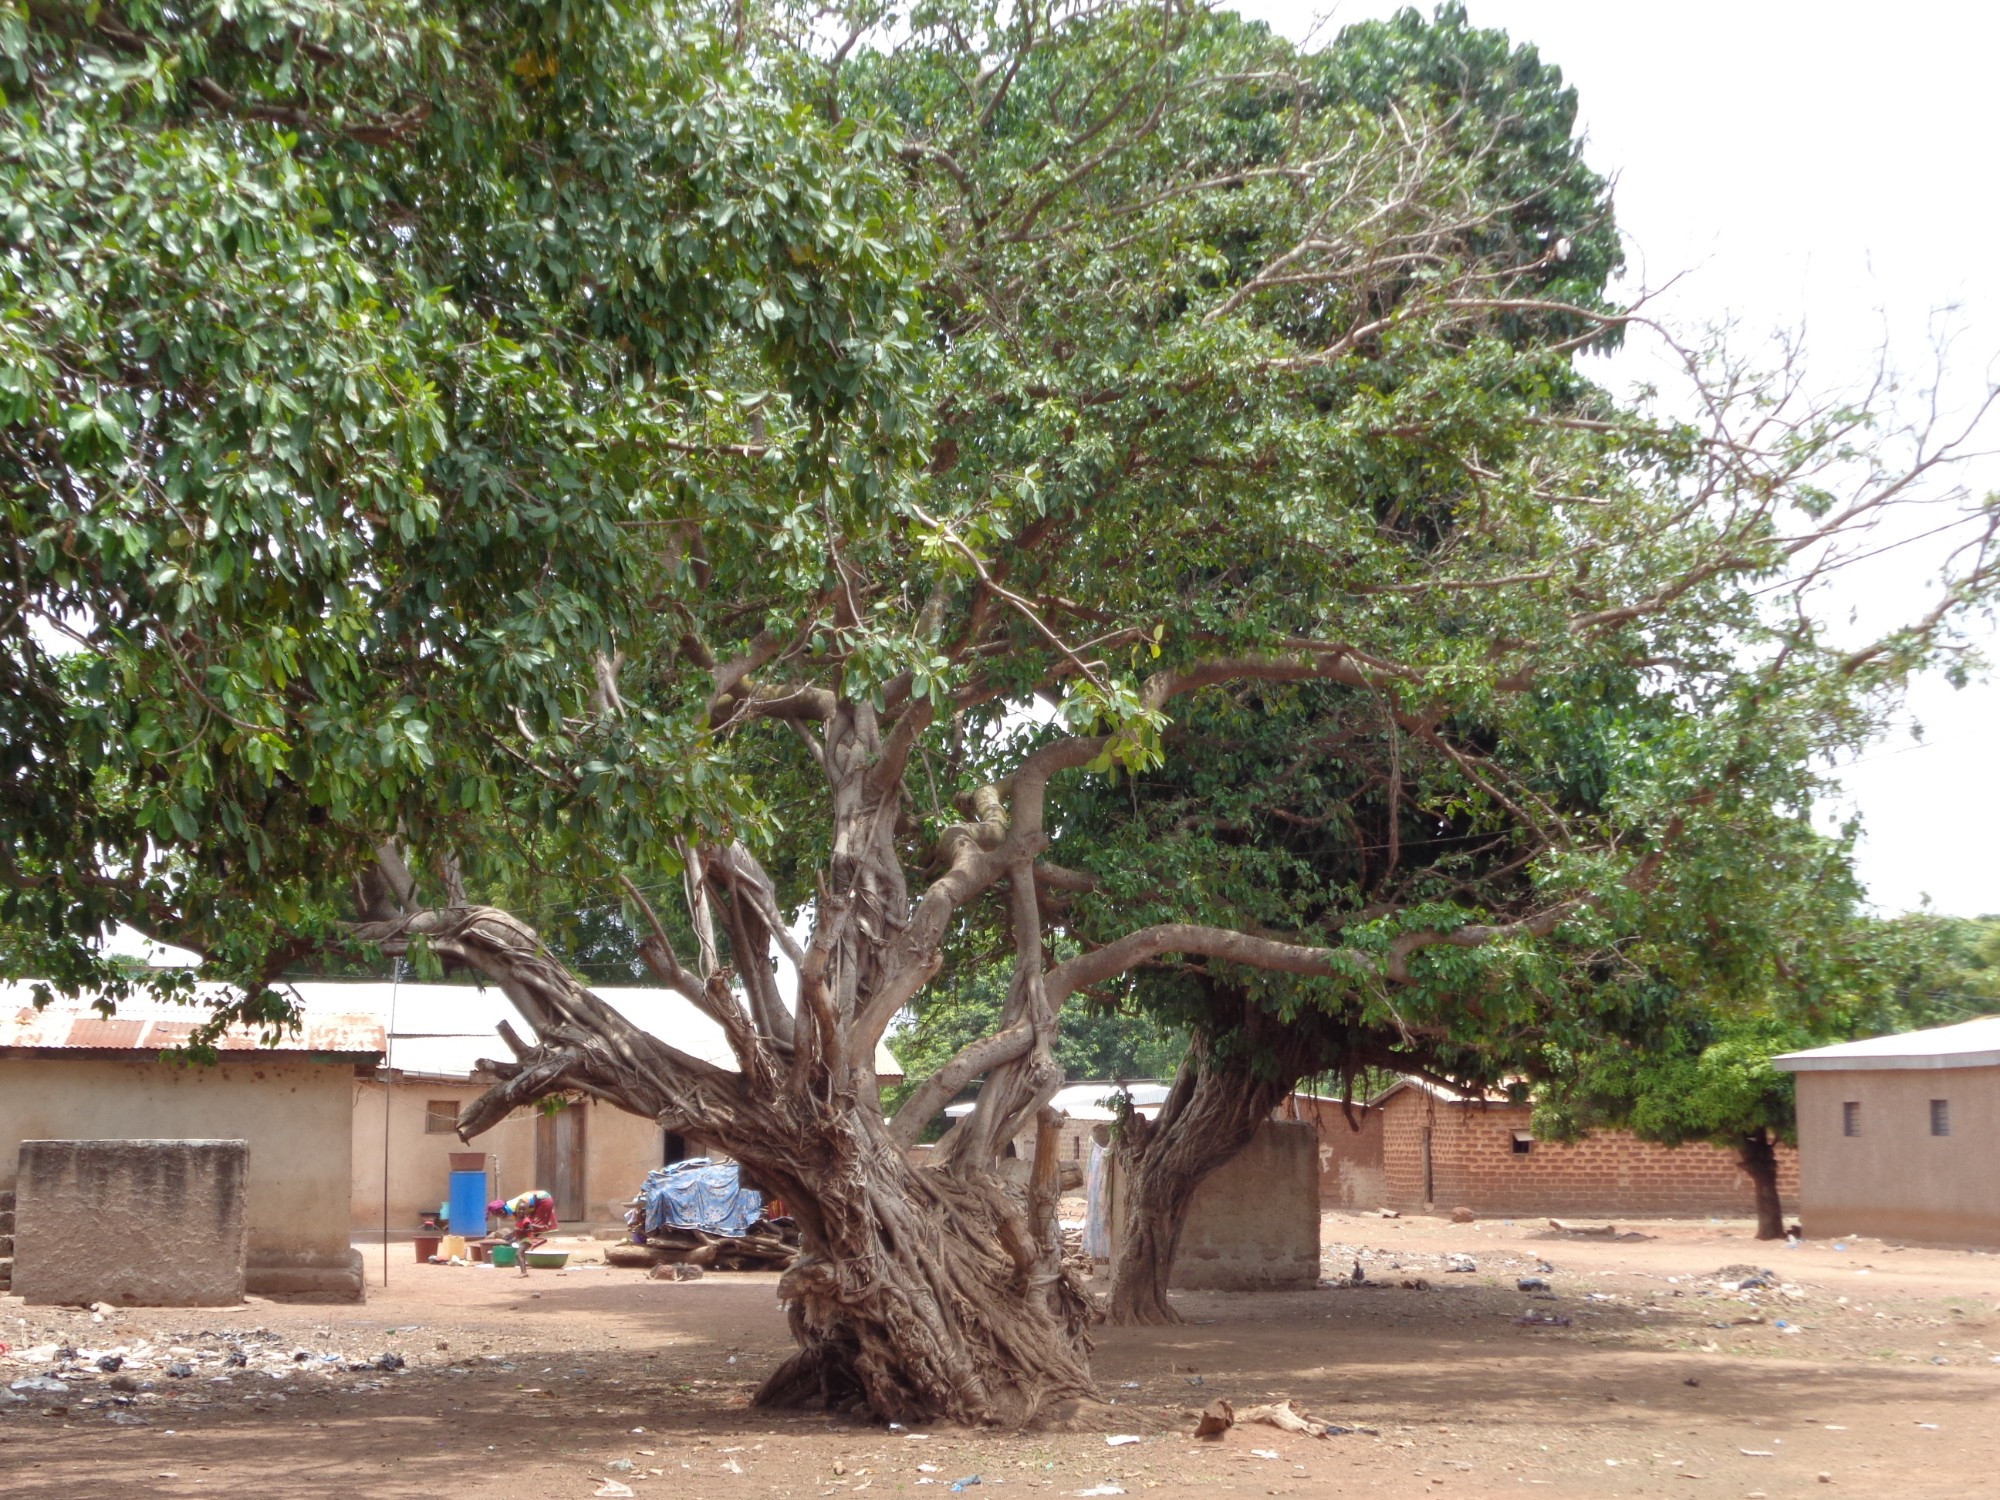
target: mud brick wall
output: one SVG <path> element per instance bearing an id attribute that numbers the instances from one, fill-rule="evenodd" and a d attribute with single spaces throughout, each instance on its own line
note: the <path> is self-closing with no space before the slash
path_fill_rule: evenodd
<path id="1" fill-rule="evenodd" d="M 1731 1152 L 1703 1143 L 1671 1148 L 1639 1141 L 1624 1131 L 1601 1132 L 1573 1145 L 1534 1139 L 1525 1155 L 1515 1151 L 1516 1133 L 1531 1130 L 1531 1107 L 1442 1102 L 1420 1088 L 1405 1088 L 1383 1105 L 1383 1157 L 1387 1206 L 1406 1209 L 1466 1207 L 1487 1215 L 1747 1216 L 1754 1213 L 1754 1190 Z M 1787 1211 L 1796 1214 L 1799 1200 L 1798 1154 L 1793 1148 L 1779 1147 L 1779 1187 Z M 1429 1168 L 1426 1182 L 1426 1130 Z"/>
<path id="2" fill-rule="evenodd" d="M 1384 1110 L 1355 1101 L 1344 1110 L 1341 1100 L 1294 1094 L 1280 1107 L 1281 1117 L 1305 1121 L 1316 1128 L 1320 1204 L 1323 1208 L 1374 1209 L 1389 1205 L 1384 1156 Z"/>
<path id="3" fill-rule="evenodd" d="M 246 1208 L 248 1153 L 244 1140 L 29 1140 L 20 1144 L 17 1182 L 14 1293 L 30 1304 L 111 1304 L 157 1306 L 226 1306 L 244 1301 L 248 1238 Z"/>

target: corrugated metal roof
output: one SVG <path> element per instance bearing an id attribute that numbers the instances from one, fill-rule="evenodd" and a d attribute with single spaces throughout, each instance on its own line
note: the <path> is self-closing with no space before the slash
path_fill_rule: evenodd
<path id="1" fill-rule="evenodd" d="M 1952 1025 L 1854 1041 L 1780 1055 L 1773 1059 L 1773 1067 L 1786 1072 L 1954 1068 L 2000 1066 L 2000 1016 L 1988 1016 Z"/>
<path id="2" fill-rule="evenodd" d="M 1406 1073 L 1365 1103 L 1372 1107 L 1385 1104 L 1392 1096 L 1406 1088 L 1414 1088 L 1427 1093 L 1440 1102 L 1448 1104 L 1506 1105 L 1513 1102 L 1505 1091 L 1488 1091 L 1482 1094 L 1473 1094 L 1459 1091 L 1425 1078 Z"/>
<path id="3" fill-rule="evenodd" d="M 278 986 L 297 997 L 304 1010 L 304 1037 L 287 1037 L 277 1051 L 386 1053 L 386 1066 L 405 1072 L 447 1077 L 470 1077 L 479 1058 L 509 1056 L 496 1030 L 503 1019 L 525 1033 L 518 1014 L 501 990 L 468 985 L 375 981 L 297 981 Z M 130 1001 L 108 1022 L 82 1003 L 60 1002 L 36 1013 L 27 983 L 0 984 L 0 1047 L 155 1050 L 178 1044 L 193 1030 L 196 1008 L 145 1000 Z M 661 988 L 623 987 L 593 990 L 631 1023 L 686 1053 L 733 1072 L 736 1063 L 721 1028 L 678 994 Z M 884 1042 L 876 1050 L 876 1072 L 885 1077 L 901 1077 L 902 1068 Z M 256 1035 L 237 1029 L 217 1043 L 219 1051 L 258 1048 Z M 201 986 L 196 992 L 204 998 L 221 996 L 221 986 Z"/>
<path id="4" fill-rule="evenodd" d="M 1171 1090 L 1171 1084 L 1157 1081 L 1136 1081 L 1123 1085 L 1113 1082 L 1096 1081 L 1066 1085 L 1051 1098 L 1050 1105 L 1074 1121 L 1109 1121 L 1117 1118 L 1105 1101 L 1122 1091 L 1130 1092 L 1135 1110 L 1149 1119 L 1157 1114 Z M 972 1113 L 976 1100 L 946 1107 L 944 1113 L 949 1118 L 959 1118 Z"/>
<path id="5" fill-rule="evenodd" d="M 96 1012 L 88 1001 L 58 998 L 44 1010 L 35 1008 L 31 986 L 25 982 L 0 982 L 0 1048 L 93 1051 L 160 1051 L 182 1044 L 198 1025 L 199 1008 L 150 999 L 128 1000 L 109 1020 Z M 378 1057 L 385 1051 L 384 1030 L 379 1020 L 369 1015 L 324 1010 L 308 1013 L 300 1034 L 281 1036 L 274 1046 L 266 1047 L 255 1032 L 236 1026 L 215 1043 L 219 1051 L 260 1051 Z M 221 997 L 220 986 L 203 986 L 196 993 L 202 1002 Z"/>
<path id="6" fill-rule="evenodd" d="M 388 1033 L 389 1068 L 440 1077 L 470 1077 L 479 1058 L 510 1056 L 496 1030 L 504 1020 L 525 1034 L 519 1015 L 500 989 L 463 985 L 375 981 L 303 981 L 287 986 L 299 995 L 310 1015 L 324 1009 L 369 1014 L 383 1023 Z M 592 991 L 637 1027 L 685 1053 L 734 1072 L 736 1062 L 721 1027 L 678 994 L 665 988 L 603 987 Z M 884 1042 L 876 1048 L 875 1070 L 882 1077 L 901 1077 L 902 1068 Z"/>

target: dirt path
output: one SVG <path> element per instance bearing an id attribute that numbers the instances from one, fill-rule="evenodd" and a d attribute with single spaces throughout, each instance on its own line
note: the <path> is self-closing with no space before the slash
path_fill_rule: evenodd
<path id="1" fill-rule="evenodd" d="M 241 1309 L 90 1314 L 0 1301 L 0 1385 L 48 1374 L 56 1344 L 90 1357 L 63 1365 L 66 1390 L 0 1402 L 0 1494 L 21 1495 L 358 1497 L 591 1496 L 610 1478 L 640 1497 L 948 1496 L 951 1482 L 979 1474 L 981 1495 L 1009 1486 L 1058 1496 L 1111 1487 L 1132 1495 L 1411 1495 L 1966 1496 L 2000 1488 L 2000 1257 L 1890 1248 L 1872 1240 L 1761 1247 L 1737 1224 L 1640 1223 L 1647 1240 L 1564 1239 L 1538 1226 L 1328 1215 L 1322 1228 L 1328 1278 L 1350 1279 L 1358 1257 L 1366 1283 L 1272 1296 L 1181 1295 L 1182 1328 L 1102 1331 L 1095 1367 L 1112 1408 L 1087 1431 L 1010 1435 L 940 1430 L 912 1433 L 747 1410 L 748 1394 L 788 1347 L 768 1274 L 661 1283 L 599 1265 L 529 1276 L 391 1262 L 391 1285 L 360 1308 L 254 1303 Z M 1288 1396 L 1314 1416 L 1360 1430 L 1323 1441 L 1243 1426 L 1214 1443 L 1192 1441 L 1184 1413 L 1218 1395 L 1241 1407 Z M 1774 1285 L 1743 1290 L 1726 1266 L 1775 1271 Z M 127 1349 L 120 1371 L 96 1370 L 99 1352 Z M 1517 1326 L 1527 1310 L 1568 1326 Z M 1470 1255 L 1475 1271 L 1446 1270 L 1450 1254 Z M 1548 1282 L 1548 1295 L 1517 1289 L 1526 1276 Z"/>

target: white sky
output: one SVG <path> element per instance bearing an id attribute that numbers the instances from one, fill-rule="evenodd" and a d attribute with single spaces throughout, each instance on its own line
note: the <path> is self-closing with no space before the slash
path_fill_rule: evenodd
<path id="1" fill-rule="evenodd" d="M 1630 264 L 1625 292 L 1682 278 L 1649 310 L 1686 331 L 1733 320 L 1745 341 L 1803 328 L 1814 385 L 1840 390 L 1865 383 L 1881 345 L 1914 380 L 1931 370 L 1933 314 L 1952 307 L 1946 400 L 1957 407 L 1978 399 L 2000 371 L 2000 204 L 1994 190 L 1993 60 L 2000 55 L 2000 7 L 1955 0 L 1911 0 L 1898 6 L 1803 0 L 1467 0 L 1470 20 L 1531 44 L 1577 88 L 1590 163 L 1618 180 L 1617 209 Z M 1900 731 L 1843 772 L 1848 796 L 1829 816 L 1856 808 L 1864 821 L 1860 868 L 1878 907 L 1892 913 L 1923 904 L 1958 915 L 2000 912 L 2000 799 L 1990 795 L 2000 734 L 2000 684 L 1988 678 L 1957 692 L 1937 679 L 1918 683 L 1909 703 L 1923 740 Z M 1402 6 L 1380 0 L 1241 0 L 1235 8 L 1298 40 L 1330 16 L 1331 27 L 1392 14 Z M 1942 557 L 1913 546 L 1849 591 L 1838 608 L 1915 604 Z M 1984 459 L 1959 477 L 1980 492 L 2000 487 L 2000 462 Z M 1977 627 L 1987 655 L 2000 659 L 2000 635 L 1988 620 Z M 2000 446 L 2000 422 L 1985 440 Z"/>

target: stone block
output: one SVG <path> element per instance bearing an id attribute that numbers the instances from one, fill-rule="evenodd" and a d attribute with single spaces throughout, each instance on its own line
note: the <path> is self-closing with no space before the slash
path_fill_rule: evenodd
<path id="1" fill-rule="evenodd" d="M 241 1303 L 245 1292 L 247 1143 L 241 1140 L 24 1140 L 19 1148 L 13 1292 L 30 1304 L 208 1306 Z"/>

